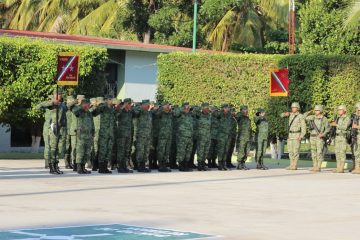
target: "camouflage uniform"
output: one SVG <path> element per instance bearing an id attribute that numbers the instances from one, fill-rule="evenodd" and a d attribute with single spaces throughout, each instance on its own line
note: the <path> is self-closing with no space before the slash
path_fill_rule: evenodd
<path id="1" fill-rule="evenodd" d="M 69 169 L 73 169 L 72 161 L 71 156 L 72 149 L 71 146 L 71 134 L 70 136 L 71 130 L 70 132 L 71 127 L 71 123 L 73 115 L 72 111 L 71 110 L 75 103 L 75 100 L 73 96 L 68 96 L 67 99 L 67 108 L 66 117 L 67 121 L 66 134 L 65 154 L 65 159 L 64 157 L 65 163 L 65 168 Z"/>
<path id="2" fill-rule="evenodd" d="M 301 139 L 303 139 L 306 133 L 306 126 L 305 119 L 303 115 L 299 113 L 300 107 L 299 103 L 294 102 L 296 103 L 292 103 L 292 108 L 297 108 L 298 112 L 291 113 L 287 116 L 286 115 L 285 113 L 281 114 L 281 117 L 290 117 L 289 118 L 289 133 L 287 142 L 288 146 L 290 165 L 290 166 L 286 168 L 289 170 L 297 170 L 297 166 L 299 158 L 299 153 L 300 149 Z"/>
<path id="3" fill-rule="evenodd" d="M 156 114 L 158 107 L 158 105 L 152 102 L 150 103 L 153 105 L 153 109 L 150 110 L 152 117 L 152 135 L 151 146 L 149 154 L 149 165 L 151 169 L 157 169 L 158 167 L 157 163 L 158 161 L 157 153 L 158 143 L 159 124 L 159 120 L 157 115 Z"/>
<path id="4" fill-rule="evenodd" d="M 89 100 L 83 98 L 82 104 L 73 108 L 73 112 L 77 119 L 77 125 L 76 134 L 77 138 L 76 143 L 76 154 L 77 172 L 80 174 L 88 174 L 92 172 L 85 170 L 85 163 L 90 160 L 91 155 L 92 139 L 94 135 L 94 129 L 95 129 L 93 121 L 93 115 L 89 110 L 84 108 L 86 104 L 90 105 Z"/>
<path id="5" fill-rule="evenodd" d="M 237 169 L 242 170 L 248 170 L 248 169 L 245 164 L 246 161 L 251 147 L 251 140 L 252 134 L 251 125 L 251 121 L 247 114 L 244 114 L 244 111 L 248 112 L 248 107 L 246 106 L 241 106 L 240 111 L 242 111 L 237 114 L 236 119 L 238 124 L 237 149 L 238 147 L 237 163 L 238 161 Z"/>
<path id="6" fill-rule="evenodd" d="M 218 109 L 215 107 L 212 108 L 211 119 L 211 140 L 208 154 L 207 155 L 208 163 L 208 167 L 212 168 L 216 168 L 218 167 L 216 163 L 217 153 L 217 142 L 218 144 L 217 137 L 218 133 L 219 117 L 218 119 L 219 114 Z"/>
<path id="7" fill-rule="evenodd" d="M 337 122 L 336 130 L 335 145 L 335 149 L 337 168 L 333 171 L 336 173 L 343 173 L 346 159 L 346 152 L 348 144 L 347 141 L 347 134 L 350 127 L 350 117 L 349 117 L 345 114 L 343 115 L 338 117 Z M 342 110 L 346 112 L 346 106 L 342 105 L 338 106 L 338 110 Z"/>
<path id="8" fill-rule="evenodd" d="M 231 113 L 229 112 L 229 108 L 227 104 L 223 104 L 222 107 L 223 111 L 218 113 L 217 114 L 219 118 L 218 132 L 217 135 L 217 144 L 218 166 L 218 170 L 227 170 L 226 165 L 226 157 L 230 146 L 231 136 L 231 126 L 232 122 L 231 117 Z"/>
<path id="9" fill-rule="evenodd" d="M 106 102 L 99 105 L 97 107 L 92 113 L 95 118 L 99 117 L 100 121 L 99 120 L 98 139 L 98 153 L 99 173 L 112 173 L 107 168 L 108 163 L 111 161 L 112 150 L 114 139 L 114 133 L 115 113 L 112 107 L 112 97 L 108 96 Z"/>
<path id="10" fill-rule="evenodd" d="M 354 168 L 352 171 L 353 174 L 360 174 L 360 143 L 359 130 L 360 106 L 360 102 L 355 105 L 355 110 L 356 112 L 354 113 L 352 126 L 353 136 L 353 146 Z"/>
<path id="11" fill-rule="evenodd" d="M 317 116 L 313 115 L 308 116 L 310 112 L 309 112 L 305 114 L 304 114 L 306 122 L 308 123 L 309 128 L 310 132 L 310 136 L 311 154 L 313 163 L 313 167 L 311 170 L 317 172 L 321 170 L 321 168 L 322 162 L 324 158 L 325 142 L 325 137 L 329 132 L 330 129 L 328 120 L 325 116 L 321 115 Z M 322 112 L 323 111 L 323 107 L 319 105 L 317 105 L 313 110 L 318 111 Z"/>
<path id="12" fill-rule="evenodd" d="M 49 131 L 50 125 L 50 110 L 48 107 L 50 102 L 51 104 L 53 96 L 54 95 L 50 95 L 47 97 L 51 100 L 45 101 L 37 105 L 36 108 L 39 110 L 45 110 L 44 117 L 43 131 L 44 149 L 45 168 L 47 168 L 49 167 L 50 149 Z"/>
<path id="13" fill-rule="evenodd" d="M 177 151 L 177 142 L 178 124 L 178 118 L 173 115 L 172 120 L 172 134 L 170 152 L 169 161 L 169 165 L 171 169 L 178 169 L 177 160 L 176 161 Z M 174 105 L 173 108 L 175 110 L 179 107 L 176 105 Z"/>
<path id="14" fill-rule="evenodd" d="M 124 101 L 124 107 L 116 112 L 117 119 L 118 125 L 116 133 L 117 143 L 117 153 L 118 173 L 132 173 L 133 171 L 127 167 L 130 160 L 131 147 L 132 139 L 132 127 L 133 113 L 130 106 L 128 110 L 126 107 L 131 105 L 131 99 L 127 97 Z"/>
<path id="15" fill-rule="evenodd" d="M 189 168 L 189 164 L 191 155 L 193 139 L 193 119 L 191 113 L 186 111 L 190 108 L 188 103 L 183 103 L 183 110 L 180 109 L 176 109 L 174 114 L 177 119 L 178 126 L 177 127 L 177 141 L 176 139 L 177 147 L 177 154 L 176 158 L 179 165 L 179 171 L 190 171 L 193 169 Z"/>
<path id="16" fill-rule="evenodd" d="M 211 140 L 211 115 L 209 111 L 209 104 L 207 103 L 203 103 L 202 106 L 202 110 L 198 112 L 195 113 L 195 114 L 197 121 L 197 128 L 198 126 L 197 135 L 198 137 L 197 142 L 198 146 L 197 147 L 197 152 L 198 170 L 201 171 L 207 171 L 208 169 L 206 165 L 205 164 L 206 157 L 209 151 L 210 144 Z"/>
<path id="17" fill-rule="evenodd" d="M 157 156 L 159 164 L 159 171 L 162 172 L 169 172 L 171 171 L 167 166 L 170 155 L 170 150 L 172 142 L 173 120 L 173 113 L 172 113 L 168 103 L 166 103 L 158 110 L 157 110 L 155 114 L 158 120 L 159 127 L 158 130 L 158 137 L 157 144 L 158 142 L 157 151 Z M 166 107 L 166 110 L 164 110 L 164 107 Z"/>
<path id="18" fill-rule="evenodd" d="M 151 144 L 152 137 L 151 133 L 152 129 L 152 114 L 149 110 L 149 106 L 150 102 L 149 100 L 143 100 L 142 103 L 141 108 L 134 111 L 136 116 L 138 119 L 138 129 L 136 135 L 136 158 L 138 165 L 138 172 L 150 172 L 151 170 L 145 166 L 147 161 L 148 161 Z"/>
<path id="19" fill-rule="evenodd" d="M 92 169 L 94 171 L 98 171 L 99 165 L 99 146 L 100 132 L 101 118 L 101 114 L 93 114 L 93 120 L 95 129 L 93 130 L 95 131 L 93 141 L 93 147 L 92 145 L 93 150 Z M 98 105 L 105 103 L 104 102 L 104 98 L 102 97 L 97 97 L 96 100 L 96 106 L 92 106 L 90 110 L 90 112 L 92 112 L 96 111 Z"/>
<path id="20" fill-rule="evenodd" d="M 254 122 L 256 125 L 256 132 L 255 136 L 256 146 L 256 151 L 255 158 L 257 165 L 257 169 L 265 170 L 269 169 L 264 165 L 263 159 L 267 149 L 268 141 L 269 124 L 266 117 L 265 116 L 261 116 L 262 113 L 266 113 L 264 109 L 258 109 L 255 117 L 254 118 Z"/>
<path id="21" fill-rule="evenodd" d="M 229 148 L 228 153 L 226 159 L 226 164 L 227 168 L 231 168 L 235 167 L 232 163 L 232 156 L 235 148 L 237 135 L 237 122 L 235 116 L 235 109 L 231 109 L 231 115 L 232 113 L 231 122 L 232 122 L 231 126 L 231 136 Z"/>
<path id="22" fill-rule="evenodd" d="M 189 167 L 193 168 L 197 168 L 196 167 L 195 163 L 194 165 L 195 155 L 197 151 L 198 143 L 199 132 L 198 134 L 198 119 L 196 118 L 196 114 L 193 114 L 199 111 L 199 107 L 197 106 L 193 106 L 191 112 L 192 110 L 193 124 L 193 140 L 191 154 L 190 158 Z"/>

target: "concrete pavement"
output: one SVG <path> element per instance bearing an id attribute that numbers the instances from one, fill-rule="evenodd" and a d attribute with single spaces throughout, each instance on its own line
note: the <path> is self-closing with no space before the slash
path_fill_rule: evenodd
<path id="1" fill-rule="evenodd" d="M 0 160 L 0 230 L 30 228 L 53 227 L 72 225 L 86 225 L 115 223 L 197 232 L 213 235 L 221 235 L 223 239 L 253 240 L 268 239 L 284 240 L 295 239 L 348 239 L 359 239 L 358 227 L 360 223 L 360 176 L 347 173 L 343 174 L 332 174 L 328 168 L 318 174 L 309 172 L 306 168 L 296 171 L 287 171 L 274 165 L 270 171 L 253 170 L 220 172 L 216 170 L 208 172 L 171 173 L 129 174 L 98 175 L 97 173 L 81 177 L 68 169 L 63 176 L 50 176 L 43 167 L 43 160 Z"/>

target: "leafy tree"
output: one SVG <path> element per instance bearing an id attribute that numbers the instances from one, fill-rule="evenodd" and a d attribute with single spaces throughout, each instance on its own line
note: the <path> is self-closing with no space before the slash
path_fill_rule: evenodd
<path id="1" fill-rule="evenodd" d="M 356 55 L 360 53 L 360 42 L 359 27 L 351 28 L 344 28 L 345 23 L 344 22 L 348 14 L 348 6 L 354 1 L 350 0 L 309 0 L 300 11 L 300 17 L 301 23 L 300 30 L 300 34 L 302 41 L 300 48 L 301 53 L 313 53 L 336 54 L 352 54 Z"/>
<path id="2" fill-rule="evenodd" d="M 269 29 L 272 30 L 284 28 L 287 23 L 287 7 L 288 1 L 284 0 L 277 1 L 273 0 L 205 0 L 201 8 L 201 14 L 208 20 L 203 29 L 208 34 L 208 39 L 212 44 L 214 49 L 224 51 L 228 50 L 231 43 L 236 43 L 246 47 L 262 48 L 265 44 L 265 31 Z"/>

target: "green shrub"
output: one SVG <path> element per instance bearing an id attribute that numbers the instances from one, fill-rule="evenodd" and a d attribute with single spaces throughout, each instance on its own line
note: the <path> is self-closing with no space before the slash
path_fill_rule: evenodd
<path id="1" fill-rule="evenodd" d="M 42 40 L 30 40 L 27 38 L 16 38 L 4 36 L 0 38 L 0 53 L 2 57 L 2 61 L 0 61 L 0 122 L 5 123 L 10 123 L 21 122 L 25 120 L 37 121 L 41 118 L 42 114 L 34 109 L 37 104 L 45 99 L 52 93 L 56 86 L 53 82 L 57 70 L 57 58 L 58 52 L 75 52 L 80 55 L 79 86 L 75 87 L 65 87 L 68 93 L 82 93 L 88 96 L 93 96 L 103 94 L 105 84 L 105 80 L 103 71 L 107 60 L 107 49 L 90 46 L 79 46 L 59 44 L 52 42 L 46 42 Z"/>
<path id="2" fill-rule="evenodd" d="M 158 101 L 166 100 L 178 105 L 185 101 L 189 101 L 193 104 L 199 104 L 204 101 L 218 106 L 224 103 L 232 103 L 238 110 L 241 105 L 248 105 L 250 109 L 250 116 L 253 116 L 257 108 L 265 107 L 268 112 L 272 135 L 278 135 L 282 136 L 286 134 L 286 120 L 280 118 L 279 114 L 289 108 L 289 104 L 293 101 L 299 101 L 304 111 L 309 109 L 316 104 L 322 104 L 327 106 L 327 112 L 333 112 L 332 108 L 340 103 L 345 103 L 351 106 L 360 98 L 359 93 L 360 87 L 359 82 L 360 65 L 359 57 L 351 56 L 294 55 L 290 56 L 276 55 L 238 54 L 173 53 L 160 55 L 158 59 L 159 79 L 158 94 Z M 291 97 L 269 97 L 270 70 L 277 67 L 289 67 L 289 76 L 292 81 L 290 85 Z"/>

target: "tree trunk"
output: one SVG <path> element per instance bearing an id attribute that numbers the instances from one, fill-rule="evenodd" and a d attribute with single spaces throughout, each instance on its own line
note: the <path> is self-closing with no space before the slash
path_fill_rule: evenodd
<path id="1" fill-rule="evenodd" d="M 150 44 L 151 36 L 151 30 L 149 29 L 148 31 L 144 33 L 144 39 L 143 43 L 148 44 Z"/>

